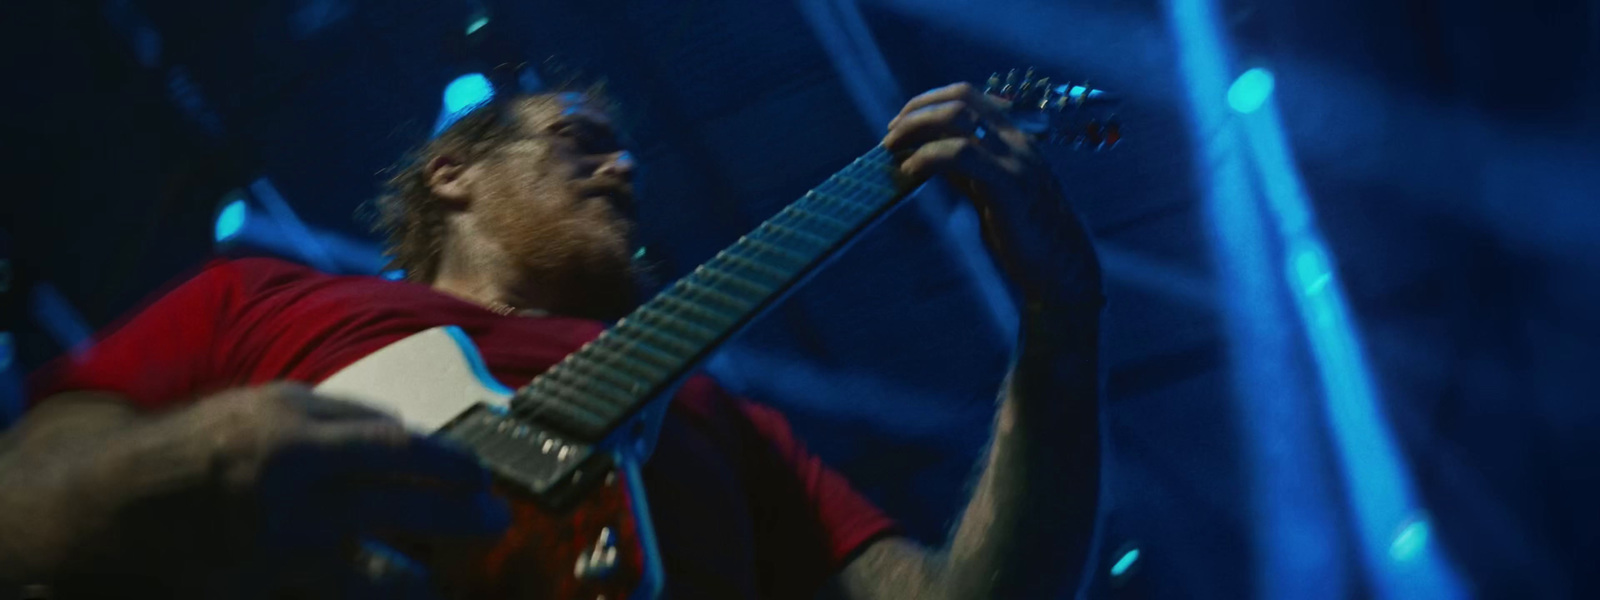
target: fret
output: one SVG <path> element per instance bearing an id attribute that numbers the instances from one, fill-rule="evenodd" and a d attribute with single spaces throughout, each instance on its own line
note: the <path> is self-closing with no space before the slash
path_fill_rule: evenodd
<path id="1" fill-rule="evenodd" d="M 835 229 L 841 234 L 848 232 L 855 228 L 855 225 L 849 222 L 835 218 L 824 213 L 812 211 L 809 211 L 799 208 L 797 203 L 784 210 L 787 211 L 792 211 L 804 218 L 823 223 Z"/>
<path id="2" fill-rule="evenodd" d="M 753 305 L 746 304 L 740 299 L 722 292 L 708 285 L 697 282 L 690 278 L 686 278 L 680 281 L 688 292 L 695 293 L 721 301 L 724 305 L 732 307 L 741 312 L 745 311 Z"/>
<path id="3" fill-rule="evenodd" d="M 857 161 L 866 165 L 874 167 L 882 167 L 891 166 L 894 162 L 893 156 L 888 152 L 886 148 L 880 145 L 857 159 Z"/>
<path id="4" fill-rule="evenodd" d="M 898 189 L 891 187 L 872 183 L 841 175 L 840 179 L 858 186 L 865 191 L 879 196 L 880 197 L 891 198 L 899 193 Z"/>
<path id="5" fill-rule="evenodd" d="M 769 295 L 772 289 L 745 278 L 705 265 L 696 268 L 693 274 L 708 279 L 716 279 L 733 283 L 735 286 L 753 293 L 755 298 L 760 299 Z"/>
<path id="6" fill-rule="evenodd" d="M 841 237 L 846 231 L 829 226 L 825 223 L 821 223 L 805 219 L 800 211 L 791 206 L 786 208 L 767 221 L 771 223 L 796 229 L 803 233 L 820 239 L 829 240 L 829 244 Z"/>
<path id="7" fill-rule="evenodd" d="M 711 317 L 716 321 L 715 328 L 719 330 L 735 322 L 737 318 L 679 297 L 674 290 L 670 290 L 658 296 L 650 303 L 670 303 L 676 306 L 681 306 L 688 312 Z M 667 312 L 663 310 L 662 314 L 677 314 Z"/>
<path id="8" fill-rule="evenodd" d="M 900 191 L 887 170 L 879 169 L 856 169 L 849 172 L 841 173 L 837 176 L 841 181 L 854 187 L 859 193 L 870 194 L 875 205 L 899 195 Z"/>
<path id="9" fill-rule="evenodd" d="M 646 317 L 660 321 L 666 324 L 688 326 L 684 329 L 693 329 L 688 336 L 684 334 L 685 339 L 693 339 L 689 335 L 696 336 L 702 341 L 707 341 L 715 338 L 722 333 L 719 328 L 711 328 L 688 319 L 680 318 L 659 308 L 653 307 L 648 304 L 637 309 L 634 314 L 642 318 Z"/>
<path id="10" fill-rule="evenodd" d="M 514 402 L 510 411 L 518 420 L 542 420 L 555 423 L 562 430 L 601 430 L 609 423 L 610 417 L 584 410 L 567 400 L 562 399 L 548 390 L 543 390 L 540 398 L 522 398 L 520 402 Z"/>
<path id="11" fill-rule="evenodd" d="M 809 246 L 799 239 L 785 235 L 781 227 L 769 220 L 762 223 L 751 234 L 770 244 L 788 249 L 792 251 L 814 257 L 826 249 L 827 245 L 815 246 Z"/>
<path id="12" fill-rule="evenodd" d="M 671 350 L 675 350 L 684 356 L 691 355 L 699 351 L 700 345 L 672 334 L 660 328 L 636 320 L 624 319 L 618 323 L 617 330 L 626 329 L 632 332 L 640 332 L 640 339 L 652 339 L 661 341 L 663 346 L 674 346 Z M 648 334 L 648 338 L 643 337 Z"/>
<path id="13" fill-rule="evenodd" d="M 775 223 L 769 220 L 760 227 L 763 228 L 768 228 L 793 237 L 805 239 L 810 243 L 818 244 L 818 251 L 825 249 L 832 245 L 834 241 L 802 230 Z"/>
<path id="14" fill-rule="evenodd" d="M 787 282 L 795 273 L 791 272 L 786 272 L 762 262 L 739 255 L 731 248 L 720 253 L 708 263 L 713 265 L 720 261 L 735 263 L 735 265 L 770 278 L 775 283 Z"/>
<path id="15" fill-rule="evenodd" d="M 541 395 L 551 397 L 551 400 L 539 400 L 534 402 L 531 407 L 524 404 L 523 410 L 534 415 L 553 410 L 563 412 L 576 419 L 602 425 L 608 420 L 607 416 L 591 410 L 589 405 L 578 391 L 549 378 L 542 378 L 531 387 Z"/>
<path id="16" fill-rule="evenodd" d="M 552 369 L 564 368 L 589 380 L 598 381 L 634 396 L 643 392 L 649 380 L 634 377 L 627 373 L 590 360 L 584 360 L 579 357 L 565 360 Z"/>
<path id="17" fill-rule="evenodd" d="M 739 241 L 739 244 L 747 245 L 753 247 L 757 250 L 780 256 L 787 260 L 793 260 L 796 264 L 796 268 L 802 268 L 810 263 L 812 259 L 796 253 L 774 243 L 747 236 L 742 236 Z"/>
<path id="18" fill-rule="evenodd" d="M 834 207 L 833 210 L 842 212 L 848 217 L 859 219 L 870 214 L 872 209 L 865 209 L 858 204 L 836 195 L 826 194 L 813 190 L 805 196 L 805 200 L 810 200 L 826 211 L 830 205 Z"/>
<path id="19" fill-rule="evenodd" d="M 646 381 L 656 381 L 671 373 L 678 365 L 672 357 L 653 347 L 627 338 L 613 329 L 595 340 L 605 345 L 597 347 L 596 351 L 603 351 L 609 354 L 609 358 L 622 367 L 632 367 L 635 372 L 645 374 Z M 657 360 L 642 360 L 646 357 L 667 356 L 668 360 L 664 362 Z M 632 354 L 630 346 L 638 346 L 644 349 L 644 353 Z"/>
<path id="20" fill-rule="evenodd" d="M 640 381 L 649 382 L 657 379 L 663 374 L 652 369 L 653 365 L 639 361 L 629 360 L 627 356 L 607 346 L 615 343 L 608 333 L 596 338 L 563 361 L 582 361 L 600 368 L 608 368 Z"/>
<path id="21" fill-rule="evenodd" d="M 618 387 L 601 378 L 578 378 L 576 373 L 572 373 L 570 368 L 563 368 L 564 363 L 557 365 L 540 377 L 570 389 L 574 392 L 588 394 L 613 406 L 618 405 L 628 405 L 633 399 L 633 395 L 626 390 Z"/>
<path id="22" fill-rule="evenodd" d="M 617 372 L 631 378 L 635 381 L 648 383 L 656 381 L 662 374 L 654 370 L 654 364 L 632 359 L 614 350 L 597 348 L 590 353 L 599 356 L 590 356 L 582 357 L 599 369 L 605 369 Z"/>
<path id="23" fill-rule="evenodd" d="M 825 237 L 836 237 L 848 231 L 852 228 L 849 222 L 833 217 L 824 217 L 821 213 L 801 207 L 801 203 L 795 203 L 783 209 L 768 221 L 786 221 L 811 230 L 817 235 Z"/>
<path id="24" fill-rule="evenodd" d="M 622 352 L 636 348 L 644 351 L 637 356 L 657 358 L 649 363 L 655 366 L 662 367 L 664 372 L 670 373 L 682 364 L 679 357 L 640 338 L 630 335 L 625 326 L 620 324 L 609 331 L 618 339 L 615 343 Z"/>

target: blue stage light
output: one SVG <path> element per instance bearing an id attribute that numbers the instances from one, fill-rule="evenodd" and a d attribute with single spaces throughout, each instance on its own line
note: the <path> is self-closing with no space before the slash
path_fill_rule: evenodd
<path id="1" fill-rule="evenodd" d="M 1129 571 L 1136 563 L 1140 556 L 1140 549 L 1134 548 L 1124 553 L 1113 565 L 1110 570 L 1111 577 L 1120 577 Z"/>
<path id="2" fill-rule="evenodd" d="M 489 17 L 483 16 L 485 17 L 480 17 L 472 21 L 466 28 L 466 35 L 470 36 L 475 33 L 490 22 Z"/>
<path id="3" fill-rule="evenodd" d="M 470 73 L 457 78 L 447 85 L 444 94 L 444 113 L 452 115 L 475 107 L 490 100 L 494 94 L 493 86 L 487 78 L 482 73 Z"/>
<path id="4" fill-rule="evenodd" d="M 1427 544 L 1429 535 L 1429 523 L 1424 519 L 1417 519 L 1408 523 L 1395 537 L 1390 547 L 1390 557 L 1397 562 L 1406 562 L 1414 559 L 1421 555 Z"/>
<path id="5" fill-rule="evenodd" d="M 226 205 L 219 213 L 215 222 L 214 235 L 216 242 L 226 241 L 238 235 L 243 229 L 248 216 L 247 204 L 241 199 L 235 199 Z"/>
<path id="6" fill-rule="evenodd" d="M 1229 88 L 1227 95 L 1229 106 L 1237 112 L 1247 114 L 1258 110 L 1266 101 L 1273 91 L 1276 82 L 1270 71 L 1260 68 L 1253 68 L 1240 75 Z"/>

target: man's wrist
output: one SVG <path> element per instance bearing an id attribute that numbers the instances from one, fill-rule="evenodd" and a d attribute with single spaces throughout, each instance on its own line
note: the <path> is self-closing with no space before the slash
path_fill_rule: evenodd
<path id="1" fill-rule="evenodd" d="M 1097 339 L 1100 317 L 1107 302 L 1098 281 L 1081 282 L 1077 285 L 1058 285 L 1045 289 L 1035 288 L 1024 293 L 1019 308 L 1019 350 L 1038 349 L 1040 345 L 1054 346 L 1075 340 L 1090 342 Z"/>

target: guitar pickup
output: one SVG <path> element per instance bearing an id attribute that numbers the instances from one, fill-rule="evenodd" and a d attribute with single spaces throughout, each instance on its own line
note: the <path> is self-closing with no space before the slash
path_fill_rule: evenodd
<path id="1" fill-rule="evenodd" d="M 533 495 L 537 499 L 551 508 L 563 506 L 587 489 L 586 483 L 598 482 L 610 467 L 610 457 L 597 454 L 593 445 L 557 433 L 535 423 L 515 418 L 505 413 L 503 409 L 480 402 L 444 425 L 435 436 L 465 448 L 477 457 L 497 478 Z"/>

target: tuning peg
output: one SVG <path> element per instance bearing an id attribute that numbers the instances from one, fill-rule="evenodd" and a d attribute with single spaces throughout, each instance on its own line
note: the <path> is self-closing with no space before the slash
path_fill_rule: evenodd
<path id="1" fill-rule="evenodd" d="M 1033 89 L 1038 95 L 1037 107 L 1041 110 L 1047 110 L 1051 99 L 1052 91 L 1049 85 L 1050 81 L 1048 77 L 1039 79 L 1034 85 Z"/>
<path id="2" fill-rule="evenodd" d="M 1017 70 L 1011 69 L 1006 78 L 1005 83 L 1001 91 L 1001 95 L 1007 99 L 1011 99 L 1015 94 L 1017 87 Z"/>
<path id="3" fill-rule="evenodd" d="M 994 72 L 988 79 L 984 91 L 985 94 L 996 95 L 998 90 L 1001 86 L 1001 81 L 998 72 Z"/>
<path id="4" fill-rule="evenodd" d="M 1123 139 L 1122 133 L 1120 129 L 1121 123 L 1115 114 L 1108 117 L 1105 127 L 1105 139 L 1100 149 L 1108 150 L 1117 146 Z"/>
<path id="5" fill-rule="evenodd" d="M 1032 90 L 1034 83 L 1034 73 L 1035 71 L 1033 67 L 1028 67 L 1018 88 L 1017 93 L 1019 99 L 1025 99 Z"/>
<path id="6" fill-rule="evenodd" d="M 1063 85 L 1057 86 L 1052 90 L 1045 101 L 1048 108 L 1058 112 L 1063 112 L 1071 106 L 1072 100 L 1070 92 L 1073 88 L 1073 84 L 1070 81 Z"/>
<path id="7" fill-rule="evenodd" d="M 1102 124 L 1097 120 L 1090 120 L 1085 127 L 1085 142 L 1091 146 L 1097 148 L 1105 140 L 1104 130 Z"/>

